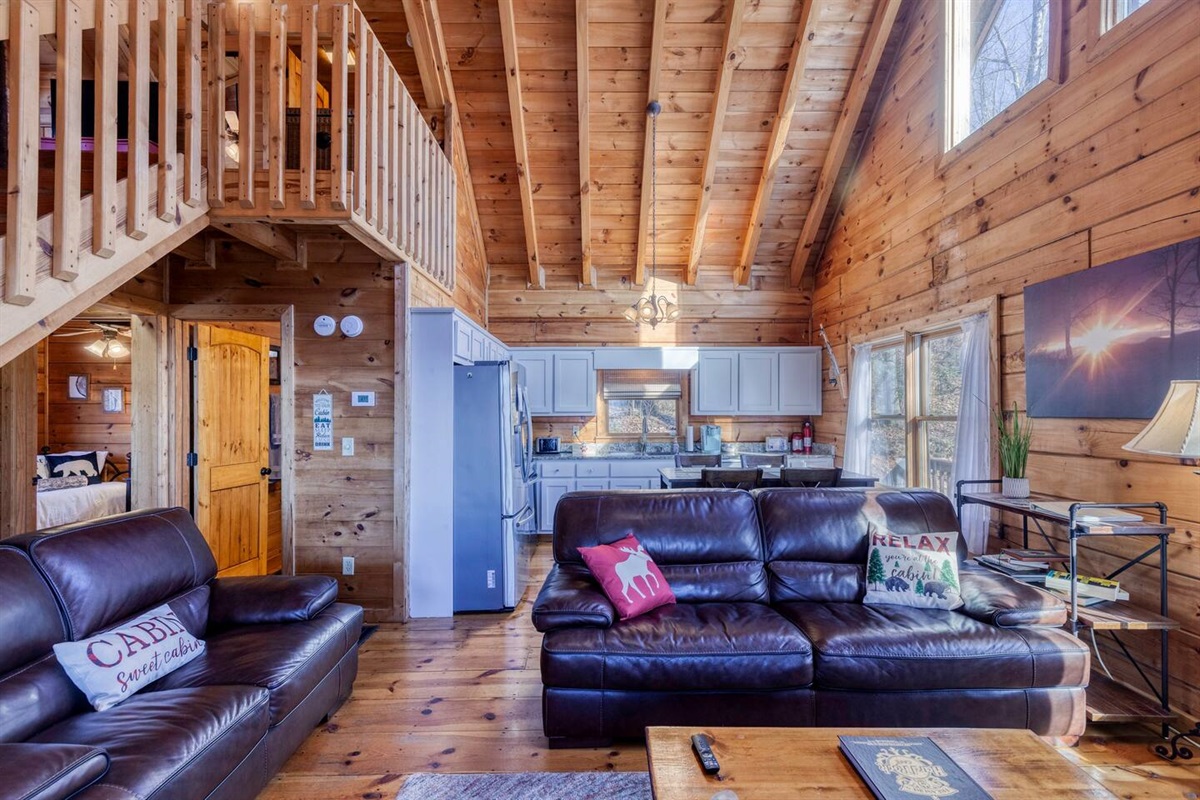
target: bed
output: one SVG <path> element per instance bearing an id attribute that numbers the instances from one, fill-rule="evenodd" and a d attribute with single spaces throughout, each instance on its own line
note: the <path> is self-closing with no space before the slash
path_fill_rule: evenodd
<path id="1" fill-rule="evenodd" d="M 39 457 L 38 468 L 37 515 L 37 529 L 42 529 L 84 521 L 130 510 L 129 470 L 118 470 L 103 451 L 70 451 L 58 454 L 45 453 Z M 97 463 L 98 482 L 87 482 L 89 475 L 48 475 L 50 467 L 43 459 L 60 459 L 65 456 L 85 457 L 93 454 L 92 463 Z"/>

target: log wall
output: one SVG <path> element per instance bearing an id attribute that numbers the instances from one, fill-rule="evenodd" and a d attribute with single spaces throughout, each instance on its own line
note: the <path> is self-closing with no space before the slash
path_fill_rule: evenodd
<path id="1" fill-rule="evenodd" d="M 1200 226 L 1200 5 L 1190 2 L 1163 3 L 1163 12 L 1141 11 L 1126 23 L 1139 29 L 1097 49 L 1088 34 L 1089 2 L 1067 3 L 1066 81 L 1035 102 L 1017 103 L 996 126 L 945 159 L 940 150 L 940 3 L 926 2 L 911 23 L 827 249 L 819 263 L 814 292 L 814 321 L 824 323 L 845 366 L 846 340 L 988 296 L 1000 296 L 1002 403 L 1025 407 L 1023 287 L 1196 236 Z M 1170 591 L 1173 616 L 1183 627 L 1171 635 L 1171 691 L 1176 708 L 1196 717 L 1200 707 L 1200 479 L 1177 461 L 1133 455 L 1120 449 L 1146 422 L 1102 419 L 1038 419 L 1029 471 L 1035 490 L 1064 496 L 1117 501 L 1163 500 L 1177 529 L 1171 548 Z M 1080 571 L 1106 572 L 1145 543 L 1113 539 L 1086 544 Z M 1158 569 L 1143 565 L 1121 576 L 1135 604 L 1156 608 Z M 1157 633 L 1128 636 L 1141 664 L 1154 676 L 1158 665 Z M 845 405 L 836 392 L 825 392 L 825 430 L 845 431 Z M 1111 646 L 1105 648 L 1105 660 L 1116 675 L 1136 681 L 1136 677 Z"/>

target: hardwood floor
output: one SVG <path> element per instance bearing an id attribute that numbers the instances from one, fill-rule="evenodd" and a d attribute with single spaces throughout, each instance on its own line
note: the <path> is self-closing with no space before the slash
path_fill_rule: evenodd
<path id="1" fill-rule="evenodd" d="M 479 772 L 614 770 L 646 770 L 645 749 L 639 744 L 624 743 L 610 748 L 586 750 L 547 750 L 541 730 L 539 659 L 540 636 L 530 624 L 530 606 L 551 559 L 545 544 L 535 553 L 533 585 L 514 614 L 460 616 L 450 620 L 415 621 L 407 625 L 384 625 L 362 648 L 359 676 L 352 697 L 330 722 L 313 733 L 264 792 L 261 800 L 392 800 L 406 774 L 422 771 Z M 1200 797 L 1200 765 L 1184 766 L 1161 761 L 1150 750 L 1157 739 L 1150 731 L 1134 726 L 1091 727 L 1076 748 L 1060 748 L 1060 752 L 1121 797 L 1142 800 L 1195 800 Z"/>

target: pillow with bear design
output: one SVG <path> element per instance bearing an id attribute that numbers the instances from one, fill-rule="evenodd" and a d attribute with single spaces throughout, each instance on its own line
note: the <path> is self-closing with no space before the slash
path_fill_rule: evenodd
<path id="1" fill-rule="evenodd" d="M 119 704 L 153 681 L 185 665 L 205 652 L 206 644 L 192 636 L 169 605 L 164 604 L 115 628 L 80 641 L 54 644 L 53 649 L 58 661 L 72 681 L 86 696 L 96 710 L 101 711 Z"/>
<path id="2" fill-rule="evenodd" d="M 958 534 L 954 532 L 941 532 L 922 534 L 897 534 L 871 526 L 866 575 L 866 593 L 863 603 L 879 605 L 903 605 L 913 607 L 952 610 L 962 606 L 958 573 L 956 546 Z"/>

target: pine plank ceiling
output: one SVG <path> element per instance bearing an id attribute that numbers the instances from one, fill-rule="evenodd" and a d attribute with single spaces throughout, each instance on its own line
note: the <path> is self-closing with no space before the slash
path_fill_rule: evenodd
<path id="1" fill-rule="evenodd" d="M 652 262 L 647 101 L 660 100 L 657 147 L 657 260 L 660 277 L 705 289 L 806 287 L 839 202 L 838 183 L 846 176 L 884 84 L 908 9 L 898 0 L 406 0 L 358 0 L 361 7 L 418 103 L 424 102 L 422 79 L 404 10 L 431 21 L 443 45 L 466 148 L 493 290 L 519 290 L 531 285 L 557 290 L 644 283 Z"/>

